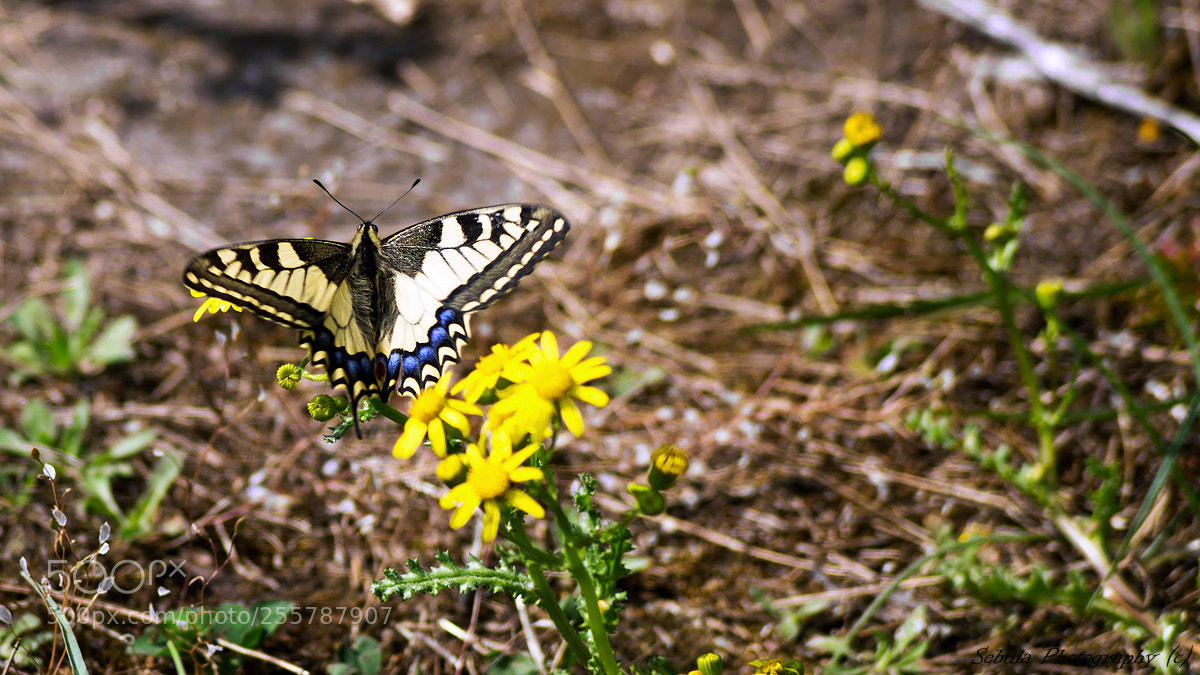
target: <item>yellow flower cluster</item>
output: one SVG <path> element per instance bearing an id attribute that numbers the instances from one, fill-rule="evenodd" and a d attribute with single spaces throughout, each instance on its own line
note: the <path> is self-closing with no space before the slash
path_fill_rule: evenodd
<path id="1" fill-rule="evenodd" d="M 408 411 L 409 418 L 393 448 L 394 457 L 409 458 L 427 439 L 433 452 L 442 460 L 437 475 L 453 487 L 439 502 L 443 508 L 455 510 L 449 525 L 456 529 L 468 522 L 472 513 L 483 506 L 484 541 L 491 541 L 498 535 L 501 501 L 539 519 L 545 512 L 534 499 L 512 485 L 544 478 L 540 469 L 524 465 L 542 446 L 542 441 L 554 433 L 556 417 L 576 436 L 582 435 L 584 427 L 577 400 L 601 408 L 609 402 L 608 394 L 586 383 L 612 372 L 602 356 L 585 358 L 593 345 L 587 341 L 578 342 L 560 356 L 556 337 L 549 331 L 528 336 L 511 346 L 499 345 L 481 359 L 468 375 L 451 389 L 448 375 L 415 398 Z M 490 454 L 484 455 L 483 442 L 470 442 L 470 424 L 466 415 L 485 415 L 477 403 L 483 400 L 494 400 L 480 431 L 490 435 Z M 462 452 L 453 453 L 448 440 L 451 430 L 464 440 Z"/>
<path id="2" fill-rule="evenodd" d="M 871 176 L 872 168 L 868 155 L 871 148 L 882 136 L 882 129 L 871 113 L 859 112 L 850 116 L 844 124 L 843 131 L 844 135 L 835 145 L 831 153 L 832 158 L 844 165 L 843 179 L 850 185 L 860 185 Z"/>

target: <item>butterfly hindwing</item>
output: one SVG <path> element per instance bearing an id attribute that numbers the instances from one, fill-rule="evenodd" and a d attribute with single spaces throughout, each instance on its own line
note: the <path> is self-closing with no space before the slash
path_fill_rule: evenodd
<path id="1" fill-rule="evenodd" d="M 380 241 L 374 222 L 364 220 L 351 244 L 307 239 L 262 241 L 215 249 L 192 258 L 184 272 L 184 282 L 188 287 L 239 306 L 269 320 L 300 329 L 300 342 L 309 349 L 311 361 L 325 368 L 333 387 L 346 393 L 355 412 L 361 399 L 376 395 L 386 400 L 393 390 L 414 396 L 437 381 L 449 366 L 457 362 L 469 336 L 469 315 L 491 304 L 510 291 L 566 234 L 570 226 L 561 214 L 543 205 L 507 204 L 458 212 L 421 222 Z"/>
<path id="2" fill-rule="evenodd" d="M 388 378 L 380 387 L 385 393 L 393 389 L 413 395 L 436 382 L 448 367 L 459 360 L 461 349 L 469 339 L 469 315 L 493 303 L 512 289 L 565 235 L 570 227 L 563 216 L 545 206 L 522 204 L 508 204 L 453 213 L 414 225 L 382 241 L 386 267 L 395 272 L 391 292 L 399 319 L 390 334 L 384 333 L 376 351 L 386 358 Z"/>

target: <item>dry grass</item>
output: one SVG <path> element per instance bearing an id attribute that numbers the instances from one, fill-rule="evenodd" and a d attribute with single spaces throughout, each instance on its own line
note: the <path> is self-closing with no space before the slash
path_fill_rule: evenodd
<path id="1" fill-rule="evenodd" d="M 1197 231 L 1196 156 L 1178 136 L 1137 143 L 1138 120 L 1039 82 L 1011 85 L 978 76 L 979 60 L 1004 50 L 925 9 L 883 2 L 474 2 L 426 6 L 416 23 L 397 28 L 368 9 L 331 0 L 319 3 L 155 3 L 7 4 L 0 19 L 0 319 L 28 295 L 51 294 L 67 258 L 86 262 L 100 307 L 139 319 L 135 360 L 82 379 L 42 377 L 0 390 L 0 425 L 13 428 L 30 401 L 46 401 L 62 419 L 80 398 L 93 404 L 88 443 L 99 448 L 137 427 L 157 429 L 159 444 L 182 452 L 186 468 L 158 511 L 158 531 L 138 541 L 116 541 L 110 560 L 178 559 L 201 583 L 120 597 L 126 610 L 284 598 L 304 607 L 370 607 L 369 584 L 382 570 L 445 548 L 465 556 L 470 532 L 448 533 L 429 461 L 395 462 L 388 453 L 396 432 L 380 420 L 363 439 L 326 446 L 302 405 L 319 387 L 285 393 L 270 385 L 276 363 L 300 356 L 288 331 L 238 316 L 190 322 L 194 306 L 178 279 L 193 252 L 225 242 L 299 235 L 348 240 L 353 222 L 308 183 L 324 176 L 342 200 L 364 214 L 388 204 L 418 175 L 423 183 L 383 218 L 385 232 L 454 209 L 521 199 L 555 204 L 574 224 L 564 252 L 542 265 L 514 296 L 477 318 L 470 358 L 540 328 L 601 344 L 615 367 L 613 405 L 589 418 L 589 435 L 566 446 L 564 463 L 623 482 L 637 476 L 639 451 L 670 441 L 692 452 L 694 468 L 665 518 L 636 522 L 637 543 L 651 566 L 628 579 L 629 606 L 615 643 L 625 663 L 662 653 L 681 667 L 709 648 L 739 664 L 763 654 L 798 655 L 818 670 L 825 659 L 804 644 L 813 636 L 842 634 L 901 569 L 970 524 L 1037 534 L 1034 543 L 996 546 L 988 555 L 1019 575 L 1042 563 L 1060 584 L 1071 569 L 1098 585 L 1096 566 L 1038 504 L 958 451 L 926 444 L 904 422 L 909 413 L 930 408 L 981 424 L 984 443 L 1034 460 L 1034 431 L 1011 416 L 1028 408 L 1004 327 L 993 308 L 832 324 L 814 350 L 802 330 L 746 332 L 748 326 L 984 289 L 980 272 L 956 244 L 866 189 L 847 188 L 829 151 L 850 111 L 872 109 L 886 130 L 876 158 L 881 173 L 925 209 L 946 214 L 952 205 L 946 174 L 929 166 L 951 147 L 969 181 L 972 228 L 1000 218 L 1014 180 L 1031 185 L 1028 224 L 1013 277 L 1023 285 L 1058 276 L 1075 289 L 1147 276 L 1141 263 L 1099 210 L 1049 171 L 965 127 L 1012 134 L 1062 160 L 1115 201 L 1149 242 Z M 981 648 L 1135 653 L 1145 647 L 1106 621 L 1056 604 L 989 603 L 954 591 L 929 566 L 890 597 L 868 626 L 890 635 L 918 604 L 928 606 L 931 644 L 924 670 L 957 670 Z M 472 670 L 488 664 L 436 625 L 444 618 L 519 652 L 524 640 L 506 599 L 441 596 L 393 606 L 390 624 L 285 626 L 262 649 L 315 672 L 358 632 L 382 639 L 387 671 L 452 668 L 442 657 L 466 654 Z M 1146 295 L 1073 300 L 1063 312 L 1090 347 L 1139 398 L 1156 382 L 1190 397 L 1196 389 L 1176 332 L 1148 316 Z M 1120 469 L 1120 521 L 1132 518 L 1161 462 L 1155 442 L 1123 412 L 1075 422 L 1058 435 L 1061 516 L 1087 516 L 1097 481 L 1084 464 L 1095 457 Z M 1120 572 L 1130 612 L 1148 620 L 1196 605 L 1197 523 L 1174 482 Z M 48 487 L 39 483 L 29 505 L 0 510 L 0 602 L 17 614 L 40 607 L 12 571 L 15 559 L 56 559 Z M 1095 4 L 1053 3 L 1021 17 L 1035 30 L 1118 59 Z M 1176 29 L 1153 79 L 1180 107 L 1197 107 L 1196 80 L 1186 58 L 1188 32 Z M 125 656 L 116 629 L 78 631 L 94 671 L 167 668 Z M 787 643 L 752 591 L 786 609 L 828 601 Z M 1085 363 L 1076 411 L 1111 410 L 1113 387 Z M 101 517 L 82 514 L 79 491 L 65 498 L 76 551 L 90 551 Z M 143 491 L 149 454 L 117 495 L 127 505 Z M 873 367 L 896 340 L 910 344 L 890 373 Z M 1150 416 L 1159 436 L 1172 439 L 1179 422 L 1163 410 Z M 1179 470 L 1194 483 L 1196 434 L 1192 432 Z M 1023 309 L 1019 325 L 1028 341 L 1041 329 L 1040 316 Z M 1193 27 L 1197 9 L 1186 1 L 1165 16 Z M 874 643 L 866 630 L 854 644 L 868 664 Z M 213 339 L 234 321 L 241 331 L 231 344 Z M 1139 557 L 1155 539 L 1170 559 Z M 17 364 L 0 360 L 6 382 Z M 930 383 L 950 372 L 951 387 Z"/>

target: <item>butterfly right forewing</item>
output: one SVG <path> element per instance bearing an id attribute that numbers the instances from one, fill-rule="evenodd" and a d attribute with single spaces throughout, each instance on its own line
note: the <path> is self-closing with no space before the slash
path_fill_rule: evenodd
<path id="1" fill-rule="evenodd" d="M 415 395 L 437 381 L 450 365 L 459 361 L 461 349 L 469 339 L 468 315 L 487 306 L 509 292 L 565 235 L 569 227 L 564 217 L 549 207 L 527 204 L 507 204 L 452 213 L 419 223 L 383 240 L 384 270 L 393 274 L 390 284 L 384 281 L 386 311 L 395 317 L 381 337 L 376 351 L 386 363 L 388 376 L 383 388 Z"/>

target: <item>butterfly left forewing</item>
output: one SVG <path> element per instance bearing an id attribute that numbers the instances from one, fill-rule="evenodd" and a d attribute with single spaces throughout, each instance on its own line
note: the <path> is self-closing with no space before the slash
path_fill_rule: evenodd
<path id="1" fill-rule="evenodd" d="M 194 290 L 229 302 L 269 320 L 294 328 L 307 329 L 320 325 L 333 300 L 336 291 L 349 271 L 348 259 L 349 245 L 337 242 L 299 239 L 254 242 L 210 250 L 190 259 L 183 276 L 184 285 Z"/>
<path id="2" fill-rule="evenodd" d="M 311 362 L 324 368 L 334 388 L 344 391 L 353 405 L 366 396 L 379 393 L 371 365 L 374 354 L 374 342 L 364 336 L 357 321 L 347 278 L 351 271 L 350 245 L 336 242 L 306 239 L 255 242 L 216 249 L 195 256 L 186 267 L 183 280 L 186 286 L 207 295 L 225 300 L 267 319 L 300 330 L 300 343 L 309 349 Z"/>
<path id="3" fill-rule="evenodd" d="M 461 350 L 469 338 L 468 315 L 493 303 L 508 292 L 564 237 L 570 227 L 562 214 L 542 205 L 508 204 L 453 213 L 414 225 L 382 241 L 386 268 L 392 275 L 389 283 L 381 283 L 381 303 L 399 317 L 391 331 L 384 330 L 376 348 L 387 374 L 379 383 L 384 396 L 395 387 L 399 392 L 415 395 L 436 382 L 448 367 L 459 360 Z"/>

